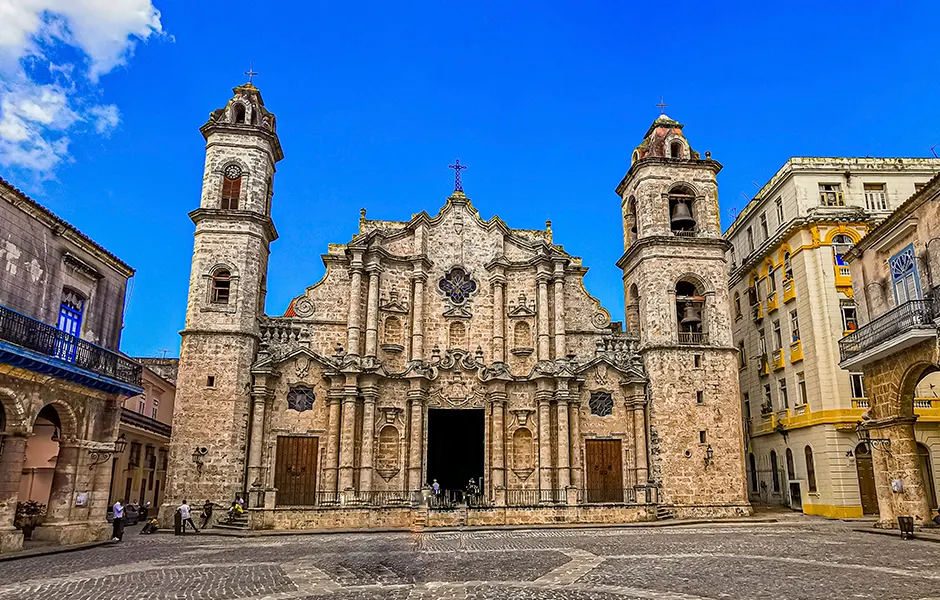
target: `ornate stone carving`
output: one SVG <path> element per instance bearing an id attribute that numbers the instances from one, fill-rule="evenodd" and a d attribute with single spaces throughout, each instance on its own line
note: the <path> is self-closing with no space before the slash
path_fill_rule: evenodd
<path id="1" fill-rule="evenodd" d="M 611 318 L 609 313 L 604 309 L 602 309 L 592 315 L 591 322 L 594 327 L 598 329 L 605 329 L 609 326 L 611 322 Z"/>
<path id="2" fill-rule="evenodd" d="M 449 308 L 443 315 L 450 317 L 471 317 L 468 307 L 472 296 L 476 294 L 479 288 L 477 281 L 470 276 L 467 270 L 459 266 L 454 266 L 442 278 L 438 280 L 437 289 L 444 296 Z"/>
<path id="3" fill-rule="evenodd" d="M 388 297 L 382 296 L 379 301 L 379 309 L 385 311 L 406 314 L 409 312 L 409 304 L 408 300 L 399 297 L 399 292 L 395 290 L 391 290 Z"/>
<path id="4" fill-rule="evenodd" d="M 298 317 L 305 318 L 312 316 L 315 311 L 315 307 L 312 301 L 305 297 L 302 297 L 295 301 L 293 306 L 294 312 Z"/>
<path id="5" fill-rule="evenodd" d="M 524 293 L 520 293 L 518 297 L 518 303 L 514 302 L 511 299 L 508 304 L 509 308 L 508 313 L 509 317 L 528 317 L 535 316 L 536 312 L 536 304 L 534 299 L 529 303 L 527 303 L 527 299 Z"/>

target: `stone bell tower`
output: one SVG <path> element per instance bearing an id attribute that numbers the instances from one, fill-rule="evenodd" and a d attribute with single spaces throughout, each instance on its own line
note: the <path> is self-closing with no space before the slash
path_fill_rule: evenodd
<path id="1" fill-rule="evenodd" d="M 727 242 L 721 237 L 716 177 L 722 166 L 707 153 L 703 160 L 684 136 L 683 125 L 663 114 L 653 122 L 640 145 L 633 151 L 631 167 L 615 191 L 622 200 L 625 252 L 617 264 L 623 269 L 627 331 L 640 339 L 639 349 L 648 375 L 650 479 L 660 486 L 660 503 L 673 506 L 678 516 L 730 516 L 750 513 L 746 492 L 743 439 L 736 350 L 732 340 L 728 285 Z"/>
<path id="2" fill-rule="evenodd" d="M 200 129 L 206 141 L 206 157 L 200 207 L 189 214 L 196 227 L 185 327 L 183 331 L 168 472 L 164 520 L 184 498 L 193 503 L 229 501 L 252 484 L 246 480 L 246 447 L 252 400 L 251 366 L 256 357 L 259 340 L 259 316 L 263 315 L 269 244 L 278 237 L 270 214 L 275 164 L 283 158 L 273 114 L 266 110 L 259 89 L 250 83 L 235 88 L 226 106 L 211 113 L 208 122 Z"/>

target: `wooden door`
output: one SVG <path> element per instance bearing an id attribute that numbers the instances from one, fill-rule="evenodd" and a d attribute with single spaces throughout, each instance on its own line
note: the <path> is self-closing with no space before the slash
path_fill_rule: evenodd
<path id="1" fill-rule="evenodd" d="M 316 482 L 318 443 L 318 437 L 277 436 L 277 444 L 275 474 L 275 485 L 277 489 L 276 504 L 283 506 L 311 506 L 316 504 Z"/>
<path id="2" fill-rule="evenodd" d="M 855 452 L 857 472 L 862 506 L 864 514 L 878 514 L 878 505 L 876 492 L 872 458 L 868 444 L 859 444 L 856 448 Z"/>
<path id="3" fill-rule="evenodd" d="M 585 445 L 585 452 L 587 475 L 587 502 L 623 502 L 623 482 L 621 444 L 621 440 L 586 440 Z"/>

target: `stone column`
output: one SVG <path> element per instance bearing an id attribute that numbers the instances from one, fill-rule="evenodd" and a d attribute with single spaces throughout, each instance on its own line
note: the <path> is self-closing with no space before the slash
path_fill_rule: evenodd
<path id="1" fill-rule="evenodd" d="M 334 383 L 328 393 L 329 412 L 326 459 L 323 476 L 323 490 L 329 492 L 338 492 L 338 463 L 340 447 L 341 408 L 343 396 L 341 388 L 336 388 Z"/>
<path id="2" fill-rule="evenodd" d="M 373 464 L 373 452 L 375 429 L 375 419 L 374 414 L 376 401 L 378 394 L 378 389 L 373 380 L 362 386 L 363 400 L 362 423 L 362 441 L 360 449 L 360 473 L 359 490 L 363 492 L 370 492 L 372 488 Z"/>
<path id="3" fill-rule="evenodd" d="M 920 467 L 914 428 L 915 417 L 891 417 L 869 422 L 870 437 L 890 440 L 888 450 L 873 446 L 872 450 L 873 460 L 877 461 L 875 470 L 876 474 L 876 490 L 879 506 L 879 524 L 883 527 L 897 527 L 897 516 L 913 516 L 917 525 L 929 524 L 934 513 L 930 509 Z M 901 480 L 902 492 L 895 492 L 891 487 L 893 480 Z M 818 467 L 821 455 L 817 454 L 814 458 L 816 462 L 817 480 L 821 471 Z"/>
<path id="4" fill-rule="evenodd" d="M 3 446 L 3 451 L 0 455 L 0 553 L 15 551 L 21 549 L 23 541 L 23 535 L 21 531 L 15 529 L 13 525 L 24 461 L 27 438 L 24 433 L 13 433 L 6 436 Z"/>
<path id="5" fill-rule="evenodd" d="M 350 267 L 350 289 L 348 313 L 347 340 L 347 354 L 358 357 L 360 353 L 361 306 L 362 261 L 361 252 L 354 251 Z"/>
<path id="6" fill-rule="evenodd" d="M 564 489 L 571 485 L 569 458 L 570 443 L 569 438 L 568 407 L 568 393 L 567 389 L 560 389 L 555 392 L 557 403 L 556 409 L 557 411 L 557 440 L 556 444 L 557 452 L 557 488 Z"/>
<path id="7" fill-rule="evenodd" d="M 70 513 L 75 482 L 81 453 L 89 451 L 82 447 L 82 443 L 77 440 L 61 440 L 52 480 L 49 500 L 44 525 L 63 524 L 70 521 Z M 107 468 L 111 461 L 110 459 L 99 464 L 95 468 Z"/>
<path id="8" fill-rule="evenodd" d="M 428 276 L 421 271 L 419 266 L 415 266 L 415 272 L 412 277 L 413 281 L 412 316 L 411 351 L 411 360 L 421 360 L 424 358 L 423 347 L 424 338 L 423 334 L 424 322 L 423 314 L 424 300 L 424 285 Z"/>
<path id="9" fill-rule="evenodd" d="M 505 277 L 501 275 L 495 275 L 491 280 L 493 288 L 493 322 L 492 345 L 492 354 L 494 362 L 505 362 Z"/>
<path id="10" fill-rule="evenodd" d="M 537 356 L 537 360 L 542 361 L 550 360 L 549 310 L 547 285 L 548 286 L 549 275 L 545 272 L 540 270 L 537 276 L 537 292 L 538 296 L 537 317 L 538 341 Z"/>
<path id="11" fill-rule="evenodd" d="M 505 474 L 505 437 L 506 433 L 505 422 L 505 408 L 507 396 L 506 391 L 493 391 L 489 393 L 491 401 L 491 434 L 492 496 L 496 501 L 498 506 L 500 498 L 505 504 L 505 487 L 506 483 Z"/>
<path id="12" fill-rule="evenodd" d="M 555 360 L 563 359 L 567 356 L 566 349 L 566 330 L 565 317 L 564 284 L 565 280 L 564 265 L 563 261 L 555 261 L 554 266 L 554 329 L 555 333 L 554 338 L 554 344 Z"/>
<path id="13" fill-rule="evenodd" d="M 342 424 L 340 434 L 339 475 L 339 491 L 353 490 L 355 458 L 354 453 L 355 444 L 356 422 L 357 387 L 355 374 L 349 374 L 346 378 L 346 383 L 343 390 L 342 409 Z"/>
<path id="14" fill-rule="evenodd" d="M 262 490 L 264 485 L 263 478 L 262 460 L 264 445 L 264 425 L 267 391 L 264 387 L 256 386 L 251 391 L 252 405 L 251 428 L 249 441 L 247 486 L 250 499 L 254 501 L 250 506 L 258 508 L 263 500 L 260 494 L 255 494 L 255 498 L 251 498 L 251 490 Z"/>
<path id="15" fill-rule="evenodd" d="M 377 264 L 371 263 L 367 268 L 368 276 L 368 286 L 365 347 L 365 356 L 374 357 L 377 355 L 378 338 L 378 302 L 380 270 Z"/>
<path id="16" fill-rule="evenodd" d="M 539 455 L 539 486 L 541 490 L 548 491 L 552 489 L 552 475 L 553 467 L 551 459 L 551 440 L 550 413 L 550 400 L 553 392 L 547 390 L 539 390 L 535 393 L 538 406 L 539 429 L 538 433 Z"/>
<path id="17" fill-rule="evenodd" d="M 424 408 L 426 391 L 418 388 L 409 390 L 408 395 L 411 407 L 411 427 L 409 461 L 409 470 L 408 483 L 410 491 L 419 490 L 423 487 L 422 475 L 424 440 Z"/>
<path id="18" fill-rule="evenodd" d="M 633 404 L 634 418 L 635 463 L 636 473 L 636 485 L 646 485 L 649 479 L 648 473 L 647 450 L 646 422 L 645 415 L 645 402 L 641 399 L 635 399 Z"/>
<path id="19" fill-rule="evenodd" d="M 583 468 L 581 448 L 580 417 L 580 403 L 577 389 L 569 392 L 568 412 L 569 414 L 569 458 L 571 477 L 571 485 L 580 489 L 582 486 L 582 480 Z"/>

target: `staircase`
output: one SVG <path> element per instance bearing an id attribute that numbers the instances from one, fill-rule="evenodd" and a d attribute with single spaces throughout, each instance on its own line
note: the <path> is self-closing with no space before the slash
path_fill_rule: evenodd
<path id="1" fill-rule="evenodd" d="M 231 521 L 227 520 L 221 520 L 213 526 L 218 529 L 240 531 L 247 531 L 250 529 L 248 516 L 245 513 L 234 517 Z"/>
<path id="2" fill-rule="evenodd" d="M 661 505 L 658 505 L 656 510 L 657 520 L 666 520 L 675 518 L 675 511 L 674 507 Z"/>

